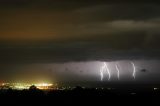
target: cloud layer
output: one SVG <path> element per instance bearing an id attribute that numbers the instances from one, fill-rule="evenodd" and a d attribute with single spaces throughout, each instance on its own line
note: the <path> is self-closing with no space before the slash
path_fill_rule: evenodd
<path id="1" fill-rule="evenodd" d="M 1 7 L 0 14 L 1 14 L 0 21 L 0 39 L 1 43 L 0 52 L 0 59 L 2 62 L 7 61 L 41 61 L 53 62 L 78 61 L 106 60 L 129 59 L 152 59 L 154 58 L 159 59 L 159 55 L 160 49 L 159 45 L 160 35 L 160 8 L 159 4 L 153 3 L 118 3 L 114 2 L 110 3 L 102 2 L 76 2 L 71 1 L 65 2 L 59 2 L 43 1 L 39 2 L 37 1 L 33 2 L 25 0 L 21 2 L 17 0 L 16 2 L 12 3 L 8 0 L 8 2 L 3 2 Z"/>

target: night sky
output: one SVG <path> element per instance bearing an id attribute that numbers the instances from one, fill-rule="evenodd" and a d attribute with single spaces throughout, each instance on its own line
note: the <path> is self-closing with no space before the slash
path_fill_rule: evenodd
<path id="1" fill-rule="evenodd" d="M 119 2 L 113 2 L 108 0 L 107 2 L 99 0 L 95 1 L 85 0 L 41 0 L 0 0 L 0 80 L 5 81 L 26 81 L 30 82 L 37 81 L 43 81 L 72 82 L 76 81 L 88 83 L 92 81 L 96 81 L 100 83 L 100 73 L 99 71 L 104 61 L 108 64 L 111 71 L 111 82 L 127 82 L 160 83 L 160 41 L 160 4 L 153 2 L 131 2 L 127 1 Z M 135 63 L 137 72 L 135 81 L 132 77 L 132 68 L 131 61 Z M 120 80 L 117 81 L 115 64 L 119 62 L 120 72 Z M 104 82 L 108 82 L 107 77 Z"/>

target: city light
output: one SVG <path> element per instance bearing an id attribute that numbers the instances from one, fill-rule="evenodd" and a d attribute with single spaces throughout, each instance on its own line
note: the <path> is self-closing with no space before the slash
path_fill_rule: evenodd
<path id="1" fill-rule="evenodd" d="M 33 84 L 39 89 L 53 89 L 53 84 L 43 83 L 39 83 L 37 84 Z"/>
<path id="2" fill-rule="evenodd" d="M 37 89 L 45 90 L 50 89 L 56 89 L 57 88 L 57 84 L 43 83 L 37 83 L 33 84 L 25 83 L 1 83 L 0 85 L 0 89 L 11 89 L 9 88 L 17 90 L 29 89 L 32 85 L 36 86 Z"/>

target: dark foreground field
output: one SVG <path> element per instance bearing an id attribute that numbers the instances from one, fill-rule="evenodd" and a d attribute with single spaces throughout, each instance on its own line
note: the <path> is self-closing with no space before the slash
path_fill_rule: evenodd
<path id="1" fill-rule="evenodd" d="M 102 105 L 102 104 L 107 106 L 110 105 L 137 105 L 142 104 L 140 105 L 156 104 L 160 104 L 160 90 L 156 88 L 155 89 L 152 87 L 142 87 L 144 86 L 138 87 L 139 86 L 135 87 L 130 86 L 128 87 L 106 88 L 102 89 L 90 88 L 83 89 L 80 87 L 76 87 L 75 89 L 71 90 L 60 90 L 44 91 L 36 89 L 24 90 L 19 91 L 17 90 L 10 90 L 12 89 L 6 90 L 1 90 L 0 93 L 0 100 L 1 104 L 22 105 L 20 106 L 27 105 L 31 105 L 35 106 L 40 105 L 44 105 L 44 106 L 48 105 L 52 106 L 57 105 L 76 105 L 74 106 L 81 105 L 86 105 L 86 104 L 90 106 L 92 105 L 96 105 L 98 106 Z"/>

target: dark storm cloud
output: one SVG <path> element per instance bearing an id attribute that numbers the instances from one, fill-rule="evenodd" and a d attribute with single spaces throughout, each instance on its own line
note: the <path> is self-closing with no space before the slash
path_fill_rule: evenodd
<path id="1" fill-rule="evenodd" d="M 106 49 L 106 48 L 103 43 L 102 45 L 100 42 L 100 44 L 96 43 L 96 47 L 94 44 L 88 44 L 90 45 L 84 44 L 77 44 L 73 43 L 70 45 L 77 45 L 77 47 L 75 46 L 67 46 L 67 44 L 63 44 L 59 46 L 53 46 L 49 48 L 47 47 L 42 48 L 38 47 L 30 48 L 24 47 L 20 48 L 15 47 L 1 50 L 1 54 L 0 58 L 2 63 L 12 63 L 21 62 L 19 63 L 26 62 L 36 62 L 40 63 L 60 62 L 81 61 L 97 61 L 95 60 L 102 61 L 106 61 L 123 60 L 128 59 L 126 60 L 139 59 L 160 59 L 159 52 L 160 54 L 159 50 L 149 50 L 147 49 L 143 50 L 139 49 L 135 49 L 117 50 L 118 49 L 112 50 Z"/>
<path id="2" fill-rule="evenodd" d="M 114 3 L 116 4 L 102 4 L 90 6 L 82 8 L 77 9 L 76 11 L 79 15 L 80 13 L 80 18 L 86 22 L 94 22 L 96 21 L 101 22 L 116 20 L 146 20 L 154 18 L 159 18 L 160 15 L 159 12 L 160 9 L 158 4 L 148 4 L 144 3 L 136 4 L 118 4 Z"/>
<path id="3" fill-rule="evenodd" d="M 72 1 L 59 2 L 57 1 L 31 1 L 27 0 L 21 1 L 18 0 L 14 2 L 8 0 L 2 3 L 1 11 L 0 24 L 0 38 L 1 42 L 0 55 L 0 61 L 3 62 L 19 62 L 23 61 L 42 62 L 55 62 L 78 61 L 106 60 L 129 59 L 147 59 L 154 58 L 159 59 L 160 45 L 159 41 L 160 27 L 160 8 L 159 4 L 153 3 L 123 3 L 95 1 L 94 2 L 76 1 L 78 2 Z"/>

